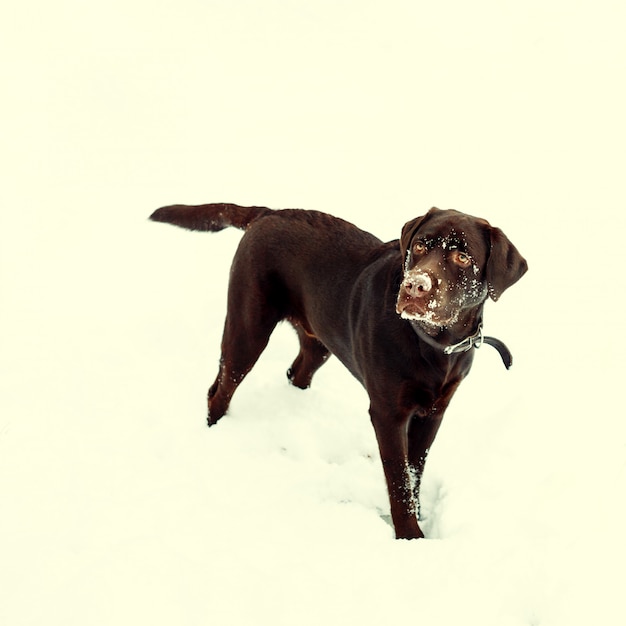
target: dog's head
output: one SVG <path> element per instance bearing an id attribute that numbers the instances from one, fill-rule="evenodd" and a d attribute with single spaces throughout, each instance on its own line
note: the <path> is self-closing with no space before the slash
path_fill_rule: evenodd
<path id="1" fill-rule="evenodd" d="M 527 270 L 527 263 L 501 230 L 491 226 L 488 222 L 457 211 L 432 208 L 427 214 L 409 222 L 403 227 L 400 243 L 404 261 L 404 273 L 397 300 L 396 310 L 403 318 L 420 322 L 429 329 L 448 328 L 464 318 L 468 312 L 480 306 L 488 296 L 496 301 L 505 290 L 519 280 Z"/>

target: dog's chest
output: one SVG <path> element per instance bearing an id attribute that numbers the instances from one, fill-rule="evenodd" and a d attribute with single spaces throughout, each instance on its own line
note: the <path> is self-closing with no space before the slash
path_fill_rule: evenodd
<path id="1" fill-rule="evenodd" d="M 413 410 L 416 415 L 423 417 L 437 413 L 442 413 L 447 407 L 458 387 L 469 371 L 471 364 L 471 357 L 468 364 L 464 362 L 468 359 L 448 359 L 447 367 L 420 366 L 416 368 L 412 382 L 407 387 L 413 404 Z"/>

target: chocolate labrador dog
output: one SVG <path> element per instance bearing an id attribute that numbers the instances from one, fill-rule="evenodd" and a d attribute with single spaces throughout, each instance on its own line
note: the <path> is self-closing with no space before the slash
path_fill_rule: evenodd
<path id="1" fill-rule="evenodd" d="M 315 372 L 333 353 L 364 386 L 370 398 L 370 415 L 377 439 L 389 493 L 391 514 L 397 539 L 424 537 L 418 523 L 420 482 L 426 457 L 454 392 L 470 370 L 475 349 L 485 342 L 496 347 L 508 369 L 512 359 L 504 343 L 482 334 L 483 306 L 488 297 L 496 300 L 527 271 L 527 263 L 502 231 L 483 220 L 452 210 L 433 209 L 404 225 L 400 239 L 387 243 L 341 219 L 315 211 L 245 207 L 229 204 L 209 204 L 197 206 L 173 205 L 156 210 L 150 219 L 194 230 L 217 231 L 232 226 L 245 230 L 232 264 L 219 373 L 208 393 L 208 423 L 213 426 L 226 412 L 234 392 L 260 356 L 279 320 L 288 320 L 296 329 L 301 349 L 286 375 L 294 386 L 307 389 Z"/>

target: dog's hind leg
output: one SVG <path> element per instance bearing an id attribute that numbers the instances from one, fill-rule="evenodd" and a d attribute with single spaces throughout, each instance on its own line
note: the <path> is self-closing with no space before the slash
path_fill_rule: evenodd
<path id="1" fill-rule="evenodd" d="M 226 413 L 233 395 L 239 385 L 250 371 L 265 348 L 276 325 L 283 316 L 257 291 L 256 297 L 251 297 L 254 288 L 242 289 L 240 284 L 235 283 L 237 287 L 229 289 L 229 301 L 222 342 L 219 373 L 208 393 L 208 423 L 211 427 Z"/>
<path id="2" fill-rule="evenodd" d="M 287 372 L 287 376 L 293 385 L 302 389 L 307 389 L 311 384 L 312 378 L 315 373 L 327 360 L 331 353 L 315 336 L 307 332 L 300 323 L 296 323 L 292 322 L 299 338 L 300 344 L 300 351 L 294 362 Z"/>

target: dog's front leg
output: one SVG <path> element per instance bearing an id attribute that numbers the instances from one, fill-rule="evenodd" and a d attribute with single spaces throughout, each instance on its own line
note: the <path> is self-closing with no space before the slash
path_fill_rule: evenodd
<path id="1" fill-rule="evenodd" d="M 407 417 L 393 416 L 383 412 L 379 413 L 371 407 L 370 414 L 377 439 L 389 494 L 391 515 L 397 539 L 409 539 L 420 538 L 424 536 L 418 524 L 416 504 L 413 494 L 411 475 L 408 462 Z"/>
<path id="2" fill-rule="evenodd" d="M 416 512 L 419 520 L 420 506 L 420 502 L 419 495 L 422 477 L 426 460 L 428 453 L 437 433 L 443 417 L 443 410 L 432 414 L 426 417 L 415 416 L 411 418 L 408 428 L 408 458 L 413 480 L 413 490 L 414 500 L 416 504 Z"/>

